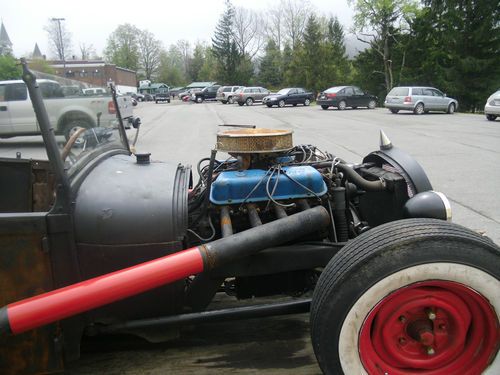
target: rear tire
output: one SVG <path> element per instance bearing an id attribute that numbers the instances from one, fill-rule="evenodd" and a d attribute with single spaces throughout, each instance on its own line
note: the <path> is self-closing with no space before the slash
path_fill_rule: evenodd
<path id="1" fill-rule="evenodd" d="M 488 121 L 495 121 L 497 117 L 496 115 L 488 114 L 487 113 L 486 117 Z"/>
<path id="2" fill-rule="evenodd" d="M 308 99 L 305 99 L 304 104 L 304 106 L 309 106 L 311 102 L 310 99 L 306 98 Z"/>
<path id="3" fill-rule="evenodd" d="M 415 115 L 421 115 L 425 112 L 425 108 L 423 104 L 424 103 L 417 103 L 413 111 Z"/>
<path id="4" fill-rule="evenodd" d="M 234 102 L 233 98 L 231 97 L 228 98 L 228 103 L 231 104 L 235 103 Z"/>
<path id="5" fill-rule="evenodd" d="M 254 102 L 252 98 L 247 98 L 245 103 L 246 103 L 247 106 L 252 106 Z"/>
<path id="6" fill-rule="evenodd" d="M 390 112 L 394 114 L 396 114 L 400 111 L 397 109 L 390 109 Z"/>
<path id="7" fill-rule="evenodd" d="M 368 104 L 368 108 L 371 109 L 375 109 L 376 107 L 376 101 L 374 100 L 370 100 Z"/>
<path id="8" fill-rule="evenodd" d="M 224 100 L 220 102 L 223 104 L 227 104 L 227 101 Z"/>
<path id="9" fill-rule="evenodd" d="M 203 97 L 199 96 L 197 97 L 196 98 L 196 103 L 202 103 L 203 101 Z"/>
<path id="10" fill-rule="evenodd" d="M 385 224 L 371 230 L 352 241 L 333 257 L 322 273 L 314 292 L 311 308 L 311 331 L 313 347 L 320 366 L 325 374 L 387 373 L 391 374 L 418 373 L 422 375 L 459 373 L 480 374 L 487 368 L 491 374 L 500 374 L 500 360 L 497 334 L 500 315 L 500 249 L 491 240 L 461 226 L 433 219 L 408 219 Z"/>

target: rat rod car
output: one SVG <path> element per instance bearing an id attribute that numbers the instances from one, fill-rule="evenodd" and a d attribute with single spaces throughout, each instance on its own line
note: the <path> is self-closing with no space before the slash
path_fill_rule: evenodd
<path id="1" fill-rule="evenodd" d="M 310 310 L 312 342 L 321 370 L 328 374 L 499 374 L 500 249 L 487 238 L 450 222 L 450 205 L 444 194 L 435 192 L 422 168 L 410 155 L 398 150 L 381 131 L 380 149 L 367 155 L 360 163 L 352 164 L 312 145 L 293 145 L 291 131 L 238 127 L 218 134 L 216 150 L 197 164 L 199 182 L 193 186 L 190 166 L 151 161 L 148 154 L 132 154 L 123 125 L 115 129 L 81 129 L 68 140 L 61 155 L 34 76 L 25 65 L 23 73 L 42 132 L 49 161 L 0 159 L 0 307 L 0 373 L 50 373 L 63 371 L 65 362 L 78 358 L 82 335 L 116 332 L 155 334 L 158 330 L 203 322 L 305 312 Z M 218 292 L 241 299 L 265 296 L 279 296 L 274 303 L 255 303 L 249 306 L 215 309 L 209 305 Z"/>

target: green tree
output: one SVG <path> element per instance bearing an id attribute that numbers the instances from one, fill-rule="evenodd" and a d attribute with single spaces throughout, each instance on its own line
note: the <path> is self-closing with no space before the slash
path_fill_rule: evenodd
<path id="1" fill-rule="evenodd" d="M 217 81 L 217 75 L 219 70 L 217 67 L 218 62 L 213 52 L 213 48 L 207 48 L 205 52 L 205 57 L 204 62 L 198 74 L 198 79 L 201 81 Z"/>
<path id="2" fill-rule="evenodd" d="M 139 66 L 139 56 L 138 35 L 140 34 L 140 30 L 136 26 L 129 24 L 118 25 L 116 30 L 109 36 L 104 52 L 105 58 L 110 62 L 120 67 L 135 70 L 137 70 Z"/>
<path id="3" fill-rule="evenodd" d="M 350 65 L 346 53 L 344 29 L 337 17 L 330 17 L 327 24 L 328 58 L 332 65 L 330 66 L 328 78 L 329 78 L 331 82 L 330 84 L 341 81 L 347 82 L 347 78 L 350 74 Z"/>
<path id="4" fill-rule="evenodd" d="M 485 0 L 423 0 L 426 7 L 420 15 L 412 22 L 412 35 L 409 39 L 408 58 L 408 68 L 404 73 L 410 79 L 421 84 L 434 85 L 458 99 L 462 109 L 472 111 L 482 107 L 488 95 L 500 86 L 500 66 L 499 62 L 500 50 L 500 9 L 497 2 Z"/>
<path id="5" fill-rule="evenodd" d="M 394 83 L 393 72 L 395 68 L 392 50 L 395 43 L 398 43 L 396 36 L 416 15 L 418 8 L 415 0 L 349 0 L 350 3 L 354 5 L 355 14 L 354 19 L 354 27 L 359 33 L 359 39 L 369 44 L 372 49 L 378 53 L 382 61 L 382 69 L 384 77 L 385 88 L 387 92 L 393 87 Z"/>
<path id="6" fill-rule="evenodd" d="M 281 53 L 278 48 L 274 40 L 270 39 L 267 43 L 264 56 L 260 60 L 260 69 L 258 78 L 260 83 L 265 86 L 269 86 L 275 88 L 281 85 L 283 80 L 282 67 L 282 58 Z"/>
<path id="7" fill-rule="evenodd" d="M 162 43 L 155 38 L 154 34 L 146 30 L 139 31 L 139 37 L 137 38 L 137 42 L 139 54 L 139 62 L 141 67 L 144 71 L 146 79 L 151 80 L 153 75 L 155 75 L 159 68 L 160 64 L 160 60 L 162 49 Z"/>
<path id="8" fill-rule="evenodd" d="M 200 81 L 199 75 L 204 63 L 207 48 L 203 45 L 198 43 L 195 47 L 189 68 L 189 76 L 191 80 L 196 81 Z"/>
<path id="9" fill-rule="evenodd" d="M 225 9 L 217 25 L 212 41 L 212 52 L 218 62 L 218 77 L 220 82 L 225 83 L 233 83 L 238 81 L 238 74 L 237 69 L 242 57 L 233 36 L 233 31 L 235 10 L 230 0 L 225 0 Z"/>
<path id="10" fill-rule="evenodd" d="M 17 60 L 8 54 L 4 56 L 0 56 L 0 80 L 5 80 L 20 79 L 22 74 L 21 66 L 17 64 Z"/>

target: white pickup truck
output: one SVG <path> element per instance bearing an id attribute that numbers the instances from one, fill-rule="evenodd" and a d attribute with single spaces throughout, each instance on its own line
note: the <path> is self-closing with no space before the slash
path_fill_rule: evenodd
<path id="1" fill-rule="evenodd" d="M 110 127 L 115 125 L 117 120 L 115 105 L 111 96 L 80 96 L 65 97 L 61 85 L 56 81 L 39 79 L 38 81 L 51 123 L 57 134 L 62 134 L 68 139 L 71 133 L 78 127 L 90 128 L 95 127 Z M 41 134 L 26 86 L 22 80 L 11 80 L 9 81 L 0 81 L 0 138 L 4 138 L 22 135 L 32 135 Z M 131 99 L 127 96 L 118 96 L 118 101 L 121 115 L 125 122 L 133 116 Z"/>

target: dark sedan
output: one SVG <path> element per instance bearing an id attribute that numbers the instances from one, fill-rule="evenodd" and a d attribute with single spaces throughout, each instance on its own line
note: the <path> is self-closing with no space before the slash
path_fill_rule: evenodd
<path id="1" fill-rule="evenodd" d="M 377 102 L 377 97 L 366 93 L 356 86 L 334 86 L 320 93 L 318 97 L 317 104 L 321 106 L 322 109 L 326 110 L 330 107 L 336 107 L 340 110 L 344 110 L 348 107 L 355 109 L 359 107 L 366 107 L 370 109 L 375 109 Z"/>
<path id="2" fill-rule="evenodd" d="M 263 98 L 263 104 L 266 104 L 269 108 L 275 105 L 279 107 L 283 107 L 288 104 L 295 106 L 298 104 L 302 104 L 305 106 L 309 106 L 312 100 L 313 96 L 312 92 L 307 92 L 302 88 L 284 88 L 274 94 L 269 95 Z"/>

